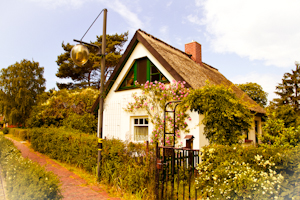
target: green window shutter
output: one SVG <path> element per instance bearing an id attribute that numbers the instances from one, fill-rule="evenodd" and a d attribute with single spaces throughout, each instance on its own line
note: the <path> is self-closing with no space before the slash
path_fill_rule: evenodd
<path id="1" fill-rule="evenodd" d="M 135 88 L 135 81 L 137 81 L 141 84 L 143 84 L 147 81 L 152 82 L 156 81 L 161 82 L 169 83 L 169 82 L 165 77 L 150 60 L 146 57 L 136 60 L 135 62 L 130 70 L 126 76 L 126 77 L 122 83 L 118 90 L 122 90 Z"/>

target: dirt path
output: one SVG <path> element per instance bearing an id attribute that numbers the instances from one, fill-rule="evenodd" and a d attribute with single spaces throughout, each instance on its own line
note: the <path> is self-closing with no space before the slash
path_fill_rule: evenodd
<path id="1" fill-rule="evenodd" d="M 71 172 L 62 166 L 51 160 L 49 157 L 34 151 L 25 145 L 20 142 L 7 138 L 14 142 L 12 143 L 19 149 L 24 157 L 28 158 L 33 161 L 39 163 L 40 165 L 45 166 L 46 170 L 54 172 L 59 178 L 62 184 L 62 194 L 65 200 L 74 200 L 78 199 L 83 200 L 120 200 L 120 198 L 111 197 L 101 188 L 94 186 L 87 186 L 87 182 L 72 172 Z"/>

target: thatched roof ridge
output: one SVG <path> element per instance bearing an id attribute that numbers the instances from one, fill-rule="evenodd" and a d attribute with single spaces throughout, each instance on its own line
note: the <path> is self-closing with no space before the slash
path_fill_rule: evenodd
<path id="1" fill-rule="evenodd" d="M 200 65 L 191 59 L 191 55 L 176 48 L 153 36 L 149 34 L 144 31 L 139 29 L 136 32 L 125 51 L 115 69 L 113 73 L 110 77 L 106 85 L 106 91 L 108 92 L 119 74 L 131 53 L 137 43 L 142 43 L 145 47 L 160 63 L 172 76 L 177 81 L 186 81 L 186 86 L 195 89 L 203 87 L 206 83 L 207 79 L 211 84 L 218 85 L 222 84 L 228 87 L 231 87 L 235 94 L 240 98 L 247 102 L 251 111 L 262 114 L 266 113 L 264 109 L 260 106 L 246 94 L 235 85 L 227 79 L 215 68 L 203 62 Z M 91 110 L 95 110 L 97 108 L 99 101 L 99 97 L 94 104 Z"/>
<path id="2" fill-rule="evenodd" d="M 178 49 L 171 46 L 147 33 L 141 30 L 136 31 L 146 40 L 148 44 L 152 46 L 156 51 L 172 68 L 178 74 L 183 78 L 186 83 L 194 89 L 200 88 L 205 85 L 207 80 L 212 84 L 218 85 L 222 84 L 228 87 L 231 87 L 235 94 L 240 98 L 241 98 L 249 104 L 249 109 L 255 112 L 264 114 L 265 110 L 261 107 L 253 100 L 246 94 L 231 82 L 227 79 L 215 68 L 203 62 L 199 64 L 192 60 L 188 54 Z"/>

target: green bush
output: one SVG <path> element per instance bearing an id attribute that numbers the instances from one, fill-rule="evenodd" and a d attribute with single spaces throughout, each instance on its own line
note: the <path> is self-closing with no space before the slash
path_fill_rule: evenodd
<path id="1" fill-rule="evenodd" d="M 101 172 L 100 179 L 103 183 L 125 191 L 130 193 L 143 194 L 143 199 L 147 199 L 145 195 L 149 198 L 153 195 L 155 183 L 153 160 L 154 152 L 150 151 L 148 156 L 146 156 L 145 145 L 141 144 L 125 143 L 116 139 L 109 140 L 104 140 L 102 153 Z M 97 145 L 97 137 L 95 136 L 84 134 L 71 129 L 59 128 L 35 128 L 31 130 L 31 144 L 34 150 L 47 155 L 52 158 L 80 167 L 91 173 L 96 175 L 98 150 Z"/>
<path id="2" fill-rule="evenodd" d="M 300 144 L 300 126 L 296 127 L 288 127 L 286 128 L 283 120 L 279 119 L 271 118 L 269 118 L 265 124 L 263 128 L 263 135 L 259 138 L 262 142 L 261 146 L 267 146 L 269 145 L 281 147 L 280 146 L 290 147 L 294 147 Z"/>
<path id="3" fill-rule="evenodd" d="M 23 158 L 21 154 L 14 146 L 12 142 L 6 139 L 2 136 L 0 136 L 0 164 L 2 168 L 4 177 L 6 182 L 6 191 L 8 199 L 13 200 L 28 200 L 26 199 L 35 200 L 50 200 L 62 199 L 62 198 L 59 180 L 52 172 L 48 172 L 42 167 L 36 163 L 34 163 L 28 159 Z"/>
<path id="4" fill-rule="evenodd" d="M 95 167 L 97 163 L 97 140 L 96 136 L 87 135 L 80 132 L 76 130 L 71 129 L 59 128 L 35 128 L 31 130 L 31 145 L 34 150 L 47 155 L 52 158 L 61 161 L 78 166 L 90 172 L 95 171 Z"/>
<path id="5" fill-rule="evenodd" d="M 89 113 L 84 113 L 86 114 L 80 115 L 75 113 L 71 113 L 68 117 L 64 119 L 62 124 L 66 127 L 75 129 L 85 133 L 92 134 L 96 135 L 97 131 L 97 119 L 93 114 Z"/>
<path id="6" fill-rule="evenodd" d="M 14 136 L 19 138 L 24 141 L 26 140 L 30 141 L 30 131 L 26 130 L 28 129 L 15 128 L 11 128 L 10 131 L 10 133 Z"/>
<path id="7" fill-rule="evenodd" d="M 6 126 L 5 129 L 4 127 L 2 131 L 3 133 L 4 134 L 8 134 L 9 132 L 9 130 Z"/>
<path id="8" fill-rule="evenodd" d="M 211 145 L 202 149 L 202 163 L 199 164 L 198 168 L 199 176 L 196 181 L 196 183 L 202 195 L 202 197 L 216 199 L 270 199 L 297 199 L 300 195 L 299 191 L 300 177 L 300 147 L 291 148 L 270 146 L 266 147 L 260 147 L 248 146 L 250 147 L 236 146 L 231 147 L 220 145 Z"/>

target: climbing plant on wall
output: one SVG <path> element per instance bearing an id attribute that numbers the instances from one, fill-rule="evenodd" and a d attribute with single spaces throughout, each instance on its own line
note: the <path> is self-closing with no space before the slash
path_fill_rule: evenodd
<path id="1" fill-rule="evenodd" d="M 153 125 L 153 129 L 151 135 L 151 143 L 156 142 L 163 143 L 164 119 L 164 109 L 167 102 L 181 100 L 185 97 L 187 97 L 190 91 L 189 89 L 185 87 L 185 82 L 175 81 L 169 84 L 165 84 L 157 81 L 153 82 L 148 81 L 144 84 L 140 84 L 136 82 L 136 85 L 139 86 L 142 91 L 142 94 L 133 93 L 134 102 L 129 102 L 124 110 L 131 113 L 134 113 L 138 111 L 143 110 L 147 112 L 150 121 Z M 175 130 L 176 138 L 180 138 L 184 134 L 188 133 L 189 129 L 186 121 L 191 119 L 187 112 L 188 107 L 179 105 L 176 110 L 175 125 L 173 115 L 169 114 L 166 115 L 166 131 L 171 132 Z M 173 142 L 172 137 L 166 137 L 166 145 L 170 145 L 174 143 Z M 175 105 L 176 104 L 171 104 L 168 108 L 168 110 L 173 110 Z M 180 145 L 176 139 L 177 145 Z"/>

